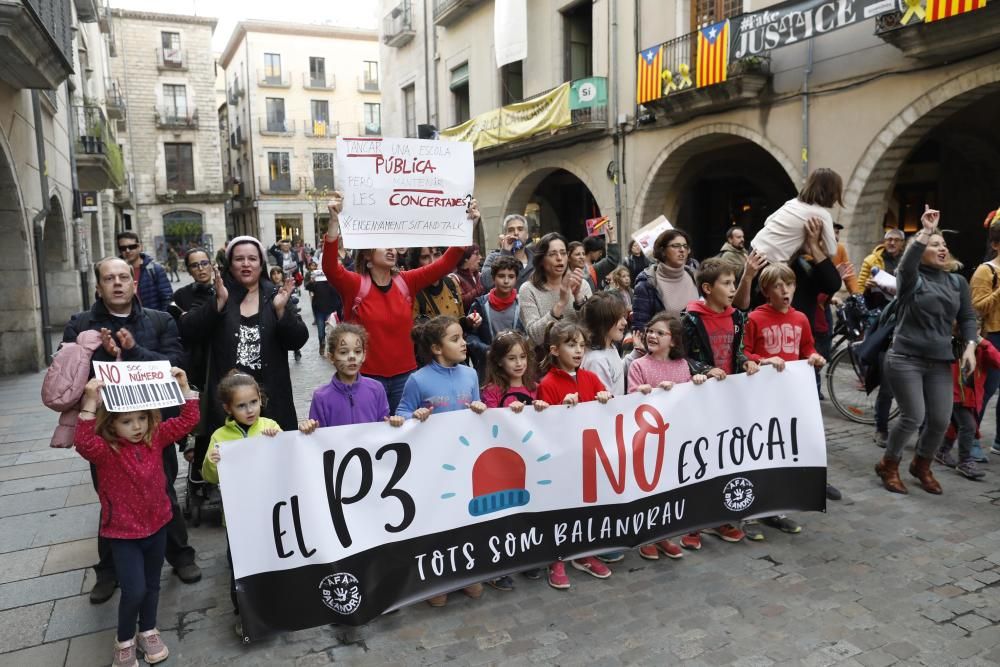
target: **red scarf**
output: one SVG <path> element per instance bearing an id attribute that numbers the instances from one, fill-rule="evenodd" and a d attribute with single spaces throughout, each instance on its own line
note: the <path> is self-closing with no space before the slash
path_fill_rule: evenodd
<path id="1" fill-rule="evenodd" d="M 496 289 L 491 289 L 488 295 L 489 304 L 494 311 L 503 311 L 510 307 L 516 301 L 517 293 L 515 290 L 511 290 L 510 295 L 506 298 L 502 298 L 496 295 Z"/>

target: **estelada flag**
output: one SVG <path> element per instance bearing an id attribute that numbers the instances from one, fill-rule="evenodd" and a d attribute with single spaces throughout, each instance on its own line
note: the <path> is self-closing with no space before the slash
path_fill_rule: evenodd
<path id="1" fill-rule="evenodd" d="M 952 17 L 959 14 L 968 12 L 985 7 L 987 0 L 927 0 L 927 9 L 925 21 L 929 22 Z"/>
<path id="2" fill-rule="evenodd" d="M 729 19 L 705 27 L 698 30 L 697 43 L 697 60 L 696 83 L 697 87 L 707 86 L 727 81 L 729 50 Z"/>
<path id="3" fill-rule="evenodd" d="M 638 57 L 637 62 L 637 103 L 641 104 L 662 97 L 661 78 L 663 55 L 663 45 L 655 47 L 651 47 L 641 52 Z"/>

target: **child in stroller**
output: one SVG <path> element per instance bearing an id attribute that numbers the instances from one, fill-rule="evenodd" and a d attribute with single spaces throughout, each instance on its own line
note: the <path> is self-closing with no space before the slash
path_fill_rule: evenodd
<path id="1" fill-rule="evenodd" d="M 184 457 L 189 463 L 185 486 L 185 498 L 183 510 L 185 518 L 189 519 L 194 527 L 199 527 L 206 512 L 215 514 L 221 522 L 222 512 L 222 506 L 221 493 L 218 486 L 204 480 L 201 473 L 202 464 L 206 455 L 211 436 L 191 434 L 184 451 Z"/>

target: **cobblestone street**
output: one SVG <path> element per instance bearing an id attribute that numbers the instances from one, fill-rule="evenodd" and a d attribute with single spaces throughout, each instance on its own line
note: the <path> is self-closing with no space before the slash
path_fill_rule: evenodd
<path id="1" fill-rule="evenodd" d="M 868 428 L 845 422 L 824 403 L 831 481 L 845 492 L 845 501 L 831 504 L 827 514 L 802 515 L 803 533 L 789 536 L 768 529 L 766 542 L 731 545 L 706 536 L 701 552 L 687 552 L 682 560 L 647 562 L 631 551 L 607 581 L 575 576 L 572 589 L 563 593 L 518 577 L 514 593 L 488 590 L 478 603 L 456 594 L 442 610 L 418 604 L 362 628 L 323 627 L 242 645 L 233 634 L 223 530 L 212 520 L 190 531 L 205 578 L 186 586 L 164 568 L 159 619 L 174 665 L 436 664 L 573 665 L 697 664 L 714 665 L 994 665 L 1000 662 L 1000 510 L 1000 460 L 980 484 L 940 470 L 944 496 L 924 494 L 908 477 L 910 496 L 890 495 L 879 487 L 871 468 L 879 456 Z M 42 374 L 0 378 L 0 666 L 105 665 L 110 661 L 118 594 L 107 604 L 91 606 L 87 595 L 93 582 L 98 508 L 85 462 L 74 452 L 47 448 L 56 417 L 38 402 Z M 299 412 L 305 414 L 312 389 L 330 378 L 331 366 L 318 358 L 314 331 L 301 361 L 293 366 Z M 988 439 L 995 432 L 992 416 L 982 428 Z"/>

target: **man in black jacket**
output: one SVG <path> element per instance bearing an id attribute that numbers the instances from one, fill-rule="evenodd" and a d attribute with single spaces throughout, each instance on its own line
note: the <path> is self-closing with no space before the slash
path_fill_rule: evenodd
<path id="1" fill-rule="evenodd" d="M 183 353 L 176 324 L 168 313 L 141 307 L 135 293 L 136 287 L 132 271 L 126 262 L 117 258 L 106 258 L 95 263 L 98 297 L 91 309 L 72 316 L 64 331 L 63 343 L 75 342 L 80 332 L 90 330 L 101 331 L 104 344 L 93 353 L 94 361 L 123 361 L 169 361 L 172 366 L 182 366 Z M 201 579 L 201 571 L 195 563 L 195 550 L 188 545 L 186 528 L 173 485 L 179 468 L 174 447 L 163 448 L 163 460 L 173 517 L 167 527 L 166 559 L 184 583 L 193 583 Z M 112 596 L 117 583 L 110 545 L 107 539 L 98 537 L 99 562 L 95 567 L 97 581 L 89 596 L 93 604 L 103 603 Z M 177 409 L 164 409 L 164 417 L 168 418 L 177 413 Z M 95 468 L 91 464 L 91 474 L 95 489 L 97 485 Z"/>

